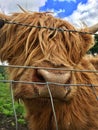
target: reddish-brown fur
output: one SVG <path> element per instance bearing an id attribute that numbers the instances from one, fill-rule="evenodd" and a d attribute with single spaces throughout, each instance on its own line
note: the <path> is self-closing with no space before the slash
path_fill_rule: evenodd
<path id="1" fill-rule="evenodd" d="M 92 36 L 88 34 L 81 34 L 73 32 L 62 32 L 45 29 L 29 28 L 17 25 L 11 25 L 5 24 L 0 30 L 0 59 L 3 61 L 8 61 L 9 64 L 18 65 L 23 65 L 41 67 L 49 67 L 71 69 L 84 70 L 88 69 L 89 70 L 96 70 L 98 63 L 98 59 L 91 59 L 85 56 L 87 52 L 94 42 Z M 80 84 L 90 84 L 90 87 L 79 85 L 81 86 L 70 86 L 71 89 L 69 94 L 66 97 L 58 99 L 54 97 L 53 99 L 54 103 L 55 112 L 56 112 L 58 126 L 58 130 L 98 130 L 98 102 L 94 94 L 92 85 L 98 85 L 98 76 L 96 73 L 82 72 L 71 71 L 69 80 L 65 83 Z M 27 84 L 14 84 L 14 95 L 17 100 L 19 99 L 23 100 L 26 111 L 26 117 L 28 124 L 30 130 L 56 130 L 56 125 L 54 120 L 53 111 L 51 105 L 50 98 L 39 98 L 41 97 L 34 98 L 34 95 L 38 95 L 39 90 L 45 87 L 45 85 Z M 47 13 L 32 13 L 26 12 L 24 13 L 17 13 L 12 15 L 8 17 L 3 14 L 0 14 L 0 18 L 1 18 L 17 22 L 23 23 L 40 26 L 44 26 L 60 28 L 74 30 L 76 30 L 71 24 L 66 21 L 61 20 L 54 17 Z M 10 79 L 22 81 L 28 81 L 41 82 L 44 80 L 38 77 L 37 69 L 25 69 L 9 68 Z M 57 95 L 56 91 L 62 95 L 63 91 L 66 91 L 66 87 L 63 86 L 49 85 L 52 91 L 52 93 Z M 54 70 L 48 70 L 49 73 L 57 74 L 61 74 L 66 73 L 66 71 Z M 98 88 L 95 86 L 96 93 L 98 96 Z M 82 31 L 88 31 L 88 29 L 82 29 Z"/>

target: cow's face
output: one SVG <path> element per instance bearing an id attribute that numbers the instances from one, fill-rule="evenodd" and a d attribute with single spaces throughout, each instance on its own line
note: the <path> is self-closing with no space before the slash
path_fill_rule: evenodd
<path id="1" fill-rule="evenodd" d="M 47 87 L 48 85 L 54 99 L 64 100 L 68 100 L 72 98 L 78 88 L 67 85 L 60 85 L 63 84 L 75 84 L 77 80 L 72 72 L 66 70 L 76 68 L 79 63 L 82 59 L 86 52 L 91 46 L 94 41 L 93 40 L 91 36 L 87 34 L 85 35 L 80 33 L 74 32 L 60 31 L 43 28 L 39 28 L 33 27 L 35 28 L 26 27 L 15 24 L 7 24 L 0 30 L 2 31 L 2 35 L 0 37 L 0 41 L 2 42 L 0 46 L 0 57 L 2 61 L 6 60 L 10 63 L 8 64 L 19 65 L 23 65 L 50 68 L 64 68 L 65 70 L 58 70 L 41 69 L 39 68 L 31 70 L 29 68 L 28 70 L 22 69 L 10 69 L 10 73 L 11 77 L 15 80 L 18 80 L 34 82 L 40 82 L 45 83 L 40 85 L 38 84 L 18 84 L 15 88 L 15 93 L 16 97 L 23 98 L 23 96 L 26 98 L 44 98 L 48 99 L 49 97 L 49 93 Z M 75 29 L 71 24 L 66 21 L 61 20 L 54 17 L 46 13 L 33 13 L 35 14 L 27 13 L 18 13 L 20 14 L 15 14 L 9 17 L 9 20 L 14 21 L 20 23 L 32 25 L 37 26 L 43 26 L 56 28 L 60 28 L 70 30 L 75 30 Z M 58 83 L 59 85 L 55 84 Z"/>

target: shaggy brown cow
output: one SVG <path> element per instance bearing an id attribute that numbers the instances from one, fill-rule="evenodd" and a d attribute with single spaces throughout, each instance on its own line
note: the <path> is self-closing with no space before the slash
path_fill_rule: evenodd
<path id="1" fill-rule="evenodd" d="M 50 90 L 52 94 L 57 120 L 58 130 L 98 130 L 98 102 L 92 90 L 92 85 L 98 85 L 98 75 L 95 73 L 84 72 L 66 71 L 70 69 L 87 70 L 85 69 L 92 70 L 96 70 L 89 58 L 85 57 L 86 52 L 94 45 L 94 40 L 92 36 L 88 34 L 84 34 L 76 32 L 71 32 L 54 30 L 45 28 L 41 28 L 21 26 L 16 24 L 8 24 L 1 21 L 0 38 L 0 57 L 1 61 L 7 61 L 9 64 L 14 65 L 29 66 L 55 68 L 63 68 L 67 70 L 63 71 L 61 69 L 53 70 L 37 68 L 36 69 L 14 68 L 9 68 L 10 79 L 15 80 L 21 81 L 40 82 L 52 82 L 49 86 Z M 50 96 L 47 88 L 45 84 L 44 85 L 32 84 L 23 84 L 15 83 L 13 87 L 14 95 L 17 100 L 20 99 L 23 101 L 27 112 L 27 116 L 28 124 L 30 130 L 56 130 L 56 125 L 54 120 L 53 111 L 51 105 Z M 77 30 L 68 22 L 54 17 L 48 13 L 33 13 L 25 12 L 23 13 L 16 13 L 10 16 L 7 16 L 3 14 L 0 14 L 0 18 L 3 18 L 4 20 L 26 24 L 37 26 L 43 26 L 56 28 L 60 28 L 68 30 Z M 86 31 L 95 33 L 98 29 L 98 25 L 89 28 L 81 29 L 80 31 Z M 79 85 L 80 86 L 66 85 L 67 84 L 85 84 L 85 86 Z M 91 87 L 87 87 L 86 84 L 91 84 Z M 98 94 L 98 89 L 96 86 L 96 94 Z M 59 83 L 59 85 L 53 84 L 53 83 Z M 64 85 L 60 84 L 66 84 Z"/>

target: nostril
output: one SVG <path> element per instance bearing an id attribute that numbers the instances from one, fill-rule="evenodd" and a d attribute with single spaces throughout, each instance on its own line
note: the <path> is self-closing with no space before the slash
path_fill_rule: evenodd
<path id="1" fill-rule="evenodd" d="M 45 78 L 43 77 L 44 76 L 39 73 L 37 73 L 37 77 L 39 81 L 45 82 Z"/>
<path id="2" fill-rule="evenodd" d="M 38 69 L 37 71 L 37 75 L 38 79 L 44 82 L 46 82 L 48 80 L 49 76 L 49 72 L 45 70 L 41 69 Z"/>

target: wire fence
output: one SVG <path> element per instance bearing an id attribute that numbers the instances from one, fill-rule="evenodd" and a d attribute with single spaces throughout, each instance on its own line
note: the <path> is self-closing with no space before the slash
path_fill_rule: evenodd
<path id="1" fill-rule="evenodd" d="M 98 97 L 96 93 L 95 87 L 98 87 L 98 85 L 92 84 L 64 84 L 52 82 L 34 82 L 22 81 L 18 80 L 20 81 L 11 80 L 3 79 L 4 80 L 0 80 L 0 82 L 7 83 L 11 84 L 10 85 L 11 93 L 12 100 L 13 110 L 15 118 L 16 130 L 18 130 L 17 114 L 15 108 L 14 101 L 13 88 L 13 84 L 17 83 L 20 84 L 32 84 L 45 85 L 47 88 L 50 96 L 51 104 L 53 112 L 55 122 L 56 126 L 56 130 L 58 130 L 58 125 L 55 111 L 54 106 L 53 99 L 50 89 L 49 85 L 55 85 L 59 87 L 60 86 L 82 86 L 91 87 L 92 90 L 97 100 L 98 100 Z M 3 19 L 0 18 L 0 21 L 2 21 L 2 25 L 7 24 L 16 24 L 20 26 L 30 27 L 31 28 L 37 28 L 42 29 L 40 28 L 48 29 L 52 31 L 57 31 L 62 32 L 66 31 L 67 32 L 71 32 L 85 34 L 94 35 L 98 35 L 98 34 L 93 33 L 89 32 L 85 32 L 74 30 L 70 30 L 59 28 L 50 27 L 42 26 L 38 26 L 22 23 L 17 22 L 13 21 L 10 21 Z M 0 67 L 9 68 L 18 68 L 33 69 L 37 69 L 52 70 L 66 71 L 77 72 L 83 72 L 94 73 L 98 73 L 98 70 L 83 70 L 73 69 L 57 68 L 40 67 L 30 66 L 24 66 L 8 65 L 0 65 Z"/>
<path id="2" fill-rule="evenodd" d="M 0 26 L 3 26 L 5 24 L 13 24 L 14 25 L 15 24 L 21 26 L 33 28 L 43 29 L 47 29 L 53 31 L 65 32 L 63 31 L 69 32 L 80 33 L 86 35 L 84 34 L 94 35 L 98 35 L 98 34 L 90 32 L 79 31 L 77 30 L 72 30 L 60 28 L 49 27 L 45 26 L 40 26 L 32 25 L 24 23 L 22 23 L 14 21 L 10 21 L 0 18 L 0 21 L 2 21 L 2 25 Z"/>
<path id="3" fill-rule="evenodd" d="M 94 94 L 96 99 L 98 100 L 98 94 L 97 96 L 95 87 L 98 87 L 98 85 L 92 84 L 66 84 L 51 82 L 36 82 L 32 81 L 34 82 L 24 81 L 20 81 L 12 80 L 2 79 L 4 80 L 0 80 L 0 82 L 7 83 L 11 84 L 10 85 L 11 92 L 12 104 L 14 114 L 15 118 L 16 130 L 18 130 L 18 123 L 17 114 L 15 108 L 14 98 L 13 91 L 13 86 L 15 83 L 22 84 L 32 84 L 45 85 L 47 87 L 50 97 L 51 104 L 53 112 L 55 122 L 56 126 L 56 130 L 58 130 L 58 127 L 56 115 L 54 106 L 52 94 L 50 89 L 49 85 L 55 85 L 59 87 L 60 86 L 66 86 L 64 87 L 71 86 L 83 86 L 90 87 L 92 89 L 93 93 Z M 42 67 L 28 66 L 24 66 L 8 65 L 0 65 L 0 67 L 9 68 L 18 68 L 33 69 L 37 69 L 52 70 L 69 71 L 73 72 L 71 71 L 76 72 L 83 72 L 94 73 L 98 73 L 98 70 L 82 70 L 72 69 L 58 68 L 54 68 Z"/>

